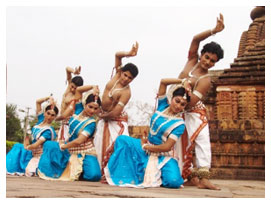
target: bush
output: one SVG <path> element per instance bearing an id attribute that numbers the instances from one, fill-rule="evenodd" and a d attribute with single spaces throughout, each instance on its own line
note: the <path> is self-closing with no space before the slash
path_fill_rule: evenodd
<path id="1" fill-rule="evenodd" d="M 6 141 L 6 153 L 8 153 L 10 151 L 14 144 L 18 143 L 19 142 L 10 141 Z"/>

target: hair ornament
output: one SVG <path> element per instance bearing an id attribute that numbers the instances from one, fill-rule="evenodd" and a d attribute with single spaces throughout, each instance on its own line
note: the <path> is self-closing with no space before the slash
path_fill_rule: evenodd
<path id="1" fill-rule="evenodd" d="M 169 104 L 171 104 L 171 99 L 172 101 L 174 91 L 178 89 L 179 88 L 184 88 L 183 84 L 174 84 L 173 86 L 172 84 L 166 94 L 168 101 Z M 183 97 L 185 99 L 187 99 L 186 92 Z"/>

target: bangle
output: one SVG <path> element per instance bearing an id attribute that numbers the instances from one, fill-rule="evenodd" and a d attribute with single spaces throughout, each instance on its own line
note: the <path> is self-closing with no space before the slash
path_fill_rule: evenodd
<path id="1" fill-rule="evenodd" d="M 61 150 L 64 150 L 62 148 L 64 145 L 65 144 L 61 144 L 60 147 Z"/>
<path id="2" fill-rule="evenodd" d="M 148 145 L 149 144 L 145 143 L 142 145 L 142 149 L 145 150 L 144 147 Z"/>
<path id="3" fill-rule="evenodd" d="M 188 78 L 184 78 L 183 80 L 182 78 L 181 86 L 184 86 L 185 82 L 189 79 Z"/>

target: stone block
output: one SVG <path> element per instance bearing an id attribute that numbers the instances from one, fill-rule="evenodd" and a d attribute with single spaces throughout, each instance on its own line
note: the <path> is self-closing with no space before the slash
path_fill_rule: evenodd
<path id="1" fill-rule="evenodd" d="M 264 130 L 265 126 L 265 121 L 263 120 L 251 120 L 252 129 L 260 129 Z"/>
<path id="2" fill-rule="evenodd" d="M 229 142 L 233 143 L 234 142 L 239 142 L 243 141 L 243 139 L 244 131 L 240 130 L 219 130 L 219 138 L 221 143 Z"/>

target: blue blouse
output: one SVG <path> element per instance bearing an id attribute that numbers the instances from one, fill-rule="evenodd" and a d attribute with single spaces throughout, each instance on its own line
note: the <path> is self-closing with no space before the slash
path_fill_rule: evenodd
<path id="1" fill-rule="evenodd" d="M 48 125 L 48 126 L 39 127 L 39 125 L 43 122 L 44 118 L 44 113 L 42 113 L 38 115 L 38 122 L 36 124 L 32 129 L 32 142 L 34 143 L 41 138 L 45 139 L 45 141 L 50 140 L 54 140 L 56 137 L 56 133 L 53 127 Z"/>
<path id="2" fill-rule="evenodd" d="M 76 103 L 75 111 L 72 117 L 70 118 L 69 123 L 69 133 L 70 135 L 69 142 L 72 141 L 78 137 L 80 133 L 86 136 L 87 137 L 91 138 L 94 134 L 96 127 L 96 119 L 95 121 L 94 117 L 89 117 L 79 118 L 80 115 L 84 109 L 83 105 L 82 103 L 78 103 L 77 105 Z"/>
<path id="3" fill-rule="evenodd" d="M 177 141 L 183 133 L 185 128 L 184 121 L 181 117 L 177 117 L 169 116 L 163 113 L 169 106 L 166 95 L 159 98 L 158 102 L 158 106 L 156 111 L 151 118 L 149 136 L 148 134 L 148 139 L 152 144 L 159 145 L 164 143 L 169 138 L 173 139 Z"/>

